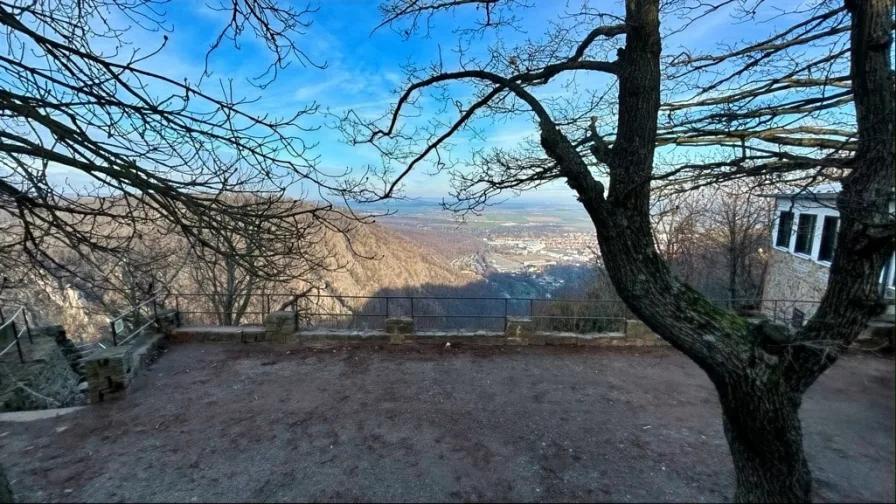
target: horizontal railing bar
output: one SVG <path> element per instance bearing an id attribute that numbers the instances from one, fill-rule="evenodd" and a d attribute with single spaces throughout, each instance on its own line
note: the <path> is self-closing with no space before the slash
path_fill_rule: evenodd
<path id="1" fill-rule="evenodd" d="M 154 320 L 151 320 L 145 324 L 131 333 L 128 337 L 120 341 L 118 341 L 117 346 L 119 346 L 126 342 L 135 336 L 151 324 L 155 322 Z"/>
<path id="2" fill-rule="evenodd" d="M 371 296 L 361 296 L 347 295 L 343 296 L 329 295 L 316 295 L 312 294 L 300 297 L 306 301 L 313 301 L 317 299 L 363 299 L 367 300 L 386 299 L 403 299 L 408 300 L 415 299 L 436 300 L 481 301 L 485 300 L 504 301 L 540 301 L 558 303 L 625 304 L 620 300 L 590 300 L 555 298 L 516 297 L 478 297 L 395 295 Z M 740 298 L 707 298 L 713 302 L 749 301 L 758 302 L 786 302 L 819 303 L 821 302 L 814 300 L 782 299 Z M 229 294 L 199 293 L 176 293 L 172 292 L 167 295 L 186 297 L 190 296 L 221 297 L 231 295 Z M 283 293 L 259 293 L 249 294 L 253 296 L 260 296 L 295 297 L 297 294 Z M 240 295 L 245 293 L 233 294 Z"/>
<path id="3" fill-rule="evenodd" d="M 229 312 L 221 312 L 204 310 L 180 310 L 179 312 L 183 314 L 216 314 L 220 313 L 225 314 Z M 263 311 L 246 311 L 241 314 L 265 314 L 269 312 Z M 230 312 L 232 314 L 236 314 L 236 312 Z"/>
<path id="4" fill-rule="evenodd" d="M 590 320 L 619 320 L 623 321 L 628 320 L 624 317 L 608 317 L 586 316 L 567 316 L 539 315 L 534 316 L 523 316 L 532 319 L 549 319 L 553 320 L 562 319 Z"/>
<path id="5" fill-rule="evenodd" d="M 114 318 L 109 320 L 110 323 L 113 323 L 121 319 L 127 315 L 139 309 L 149 303 L 155 300 L 162 294 L 161 288 L 153 293 L 151 297 L 145 300 L 139 304 L 131 308 L 120 314 Z"/>
<path id="6" fill-rule="evenodd" d="M 13 323 L 18 315 L 21 313 L 24 308 L 23 307 L 19 307 L 14 313 L 14 314 L 8 317 L 6 321 L 1 324 L 0 325 L 0 330 L 4 329 L 7 326 Z"/>
<path id="7" fill-rule="evenodd" d="M 17 340 L 14 339 L 6 348 L 1 351 L 0 352 L 0 356 L 4 355 L 4 354 L 12 348 L 16 344 Z"/>

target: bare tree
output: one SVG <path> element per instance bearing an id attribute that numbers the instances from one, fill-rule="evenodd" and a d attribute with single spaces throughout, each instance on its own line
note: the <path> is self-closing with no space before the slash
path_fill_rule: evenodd
<path id="1" fill-rule="evenodd" d="M 768 246 L 769 241 L 771 209 L 771 200 L 761 197 L 744 181 L 737 180 L 722 185 L 710 215 L 711 225 L 707 238 L 709 243 L 715 243 L 726 251 L 727 289 L 730 308 L 741 308 L 744 301 L 757 300 L 761 295 L 761 277 L 767 263 L 766 256 L 760 253 L 760 249 Z"/>
<path id="2" fill-rule="evenodd" d="M 302 138 L 304 119 L 318 110 L 315 103 L 280 117 L 251 113 L 253 98 L 242 96 L 230 81 L 213 81 L 208 63 L 198 82 L 184 81 L 150 70 L 148 63 L 167 46 L 170 26 L 161 0 L 11 1 L 0 1 L 0 35 L 6 43 L 0 58 L 0 231 L 0 266 L 13 252 L 50 271 L 73 275 L 79 273 L 49 251 L 61 248 L 85 254 L 89 251 L 116 256 L 130 249 L 148 227 L 182 236 L 190 247 L 208 249 L 231 258 L 244 268 L 263 278 L 277 265 L 264 262 L 264 246 L 287 234 L 302 235 L 299 227 L 315 222 L 337 228 L 330 220 L 361 219 L 330 204 L 330 177 L 341 173 L 323 173 Z M 237 0 L 210 4 L 206 7 L 227 12 L 226 22 L 210 48 L 209 55 L 224 43 L 253 35 L 269 49 L 270 59 L 251 83 L 263 89 L 291 62 L 323 67 L 309 58 L 294 41 L 310 25 L 312 10 L 279 5 L 272 0 Z M 318 193 L 314 206 L 284 197 L 286 188 L 297 183 Z M 159 38 L 157 47 L 136 47 L 128 42 L 134 31 L 143 31 Z M 57 174 L 74 171 L 88 181 L 82 184 L 69 183 Z M 236 243 L 254 243 L 249 256 L 234 248 Z M 222 198 L 226 193 L 254 195 L 248 199 Z M 255 224 L 262 218 L 268 223 L 260 230 Z"/>
<path id="3" fill-rule="evenodd" d="M 274 231 L 266 233 L 262 232 L 269 224 L 266 219 L 256 220 L 255 227 L 271 241 L 264 243 L 249 241 L 237 233 L 228 232 L 211 236 L 210 240 L 229 240 L 227 244 L 221 244 L 217 249 L 235 251 L 225 255 L 210 249 L 200 249 L 192 253 L 190 264 L 186 269 L 193 290 L 203 294 L 220 325 L 239 325 L 250 306 L 256 310 L 274 309 L 263 305 L 262 297 L 277 286 L 280 294 L 291 290 L 295 298 L 300 298 L 321 287 L 323 273 L 334 271 L 344 266 L 325 245 L 325 238 L 330 228 L 310 218 L 305 222 L 296 222 L 294 227 L 298 232 L 279 235 Z M 257 268 L 263 264 L 267 268 L 273 268 L 262 275 L 257 274 Z M 248 259 L 253 267 L 246 267 L 239 257 Z M 348 233 L 349 226 L 344 225 L 340 229 Z M 236 196 L 236 198 L 246 199 L 252 196 Z"/>
<path id="4" fill-rule="evenodd" d="M 460 44 L 451 59 L 458 68 L 448 70 L 443 58 L 426 67 L 408 66 L 408 82 L 394 107 L 379 121 L 368 121 L 350 112 L 343 119 L 344 131 L 353 141 L 374 144 L 390 162 L 381 173 L 387 183 L 371 185 L 363 197 L 376 200 L 397 194 L 406 175 L 428 159 L 436 169 L 454 170 L 454 210 L 475 212 L 501 191 L 528 189 L 561 180 L 572 189 L 595 225 L 603 263 L 619 295 L 639 318 L 704 370 L 718 391 L 724 426 L 736 472 L 737 501 L 807 501 L 812 484 L 804 452 L 798 411 L 804 392 L 838 357 L 883 306 L 875 289 L 882 266 L 894 247 L 893 217 L 888 208 L 894 181 L 894 86 L 891 62 L 893 1 L 819 1 L 788 13 L 794 23 L 755 43 L 722 48 L 720 54 L 662 56 L 663 34 L 689 29 L 707 14 L 726 7 L 750 23 L 756 16 L 762 1 L 672 2 L 625 0 L 623 12 L 603 11 L 588 4 L 547 28 L 546 36 L 510 48 L 497 37 L 484 56 L 469 54 L 470 40 L 520 19 L 526 4 L 517 1 L 397 0 L 384 5 L 385 22 L 409 37 L 446 11 L 479 8 L 478 25 L 458 31 Z M 837 204 L 843 218 L 827 291 L 813 319 L 794 335 L 769 323 L 754 324 L 713 303 L 676 277 L 656 250 L 651 224 L 651 186 L 688 183 L 690 188 L 745 178 L 756 184 L 810 184 L 831 174 L 846 171 Z M 537 137 L 519 148 L 475 152 L 462 166 L 451 154 L 449 139 L 459 133 L 478 133 L 472 117 L 500 119 L 517 113 L 534 120 Z M 432 98 L 445 106 L 438 115 L 412 121 Z M 538 90 L 553 81 L 574 91 L 559 98 Z M 576 76 L 597 73 L 605 90 L 587 89 Z M 466 83 L 473 97 L 463 102 L 456 93 Z M 682 149 L 701 146 L 682 162 Z M 666 154 L 669 147 L 681 153 L 677 159 Z"/>
<path id="5" fill-rule="evenodd" d="M 760 250 L 769 242 L 771 201 L 759 195 L 748 181 L 732 180 L 715 186 L 686 191 L 671 187 L 656 190 L 652 223 L 658 251 L 679 279 L 711 298 L 728 300 L 726 305 L 732 308 L 749 308 L 743 303 L 755 302 L 761 295 L 761 278 L 769 257 Z"/>
<path id="6" fill-rule="evenodd" d="M 713 270 L 707 263 L 711 253 L 705 239 L 707 223 L 706 218 L 713 196 L 709 190 L 699 190 L 688 192 L 668 192 L 658 190 L 654 202 L 655 209 L 652 213 L 652 222 L 657 251 L 673 270 L 680 280 L 709 295 L 715 295 L 704 288 L 710 283 L 708 277 Z"/>

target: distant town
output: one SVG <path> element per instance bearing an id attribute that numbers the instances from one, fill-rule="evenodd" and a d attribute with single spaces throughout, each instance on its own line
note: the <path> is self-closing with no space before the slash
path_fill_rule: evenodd
<path id="1" fill-rule="evenodd" d="M 562 286 L 583 267 L 593 264 L 598 244 L 590 222 L 580 208 L 545 206 L 522 209 L 495 208 L 482 215 L 471 217 L 462 223 L 454 220 L 450 214 L 432 206 L 405 208 L 397 215 L 379 219 L 380 223 L 412 241 L 424 245 L 449 260 L 458 269 L 471 272 L 486 278 L 515 278 L 532 286 L 539 295 L 545 295 Z"/>

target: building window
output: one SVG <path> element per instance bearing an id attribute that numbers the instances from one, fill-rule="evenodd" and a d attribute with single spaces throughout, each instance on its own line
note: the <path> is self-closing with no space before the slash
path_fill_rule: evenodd
<path id="1" fill-rule="evenodd" d="M 778 247 L 789 249 L 794 218 L 794 213 L 787 211 L 780 212 L 777 234 L 775 244 Z"/>
<path id="2" fill-rule="evenodd" d="M 821 237 L 820 249 L 818 255 L 818 260 L 830 262 L 833 258 L 837 240 L 839 223 L 839 217 L 824 216 L 823 227 Z"/>
<path id="3" fill-rule="evenodd" d="M 805 313 L 799 309 L 794 308 L 792 312 L 791 325 L 794 328 L 799 328 L 803 326 L 805 318 Z"/>
<path id="4" fill-rule="evenodd" d="M 807 255 L 811 254 L 814 238 L 817 216 L 813 214 L 800 214 L 798 223 L 796 240 L 794 252 Z"/>

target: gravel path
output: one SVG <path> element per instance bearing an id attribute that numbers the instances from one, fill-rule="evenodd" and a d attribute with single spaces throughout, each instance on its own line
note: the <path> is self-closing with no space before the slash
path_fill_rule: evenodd
<path id="1" fill-rule="evenodd" d="M 702 371 L 671 349 L 569 349 L 553 347 L 505 347 L 466 349 L 380 349 L 298 350 L 282 345 L 240 345 L 189 344 L 174 346 L 139 379 L 127 400 L 90 407 L 61 417 L 24 423 L 0 423 L 0 457 L 19 499 L 25 501 L 407 501 L 729 501 L 733 491 L 733 471 L 724 437 L 715 393 Z M 860 354 L 844 358 L 810 390 L 802 411 L 807 450 L 814 477 L 817 501 L 894 501 L 894 361 Z"/>

